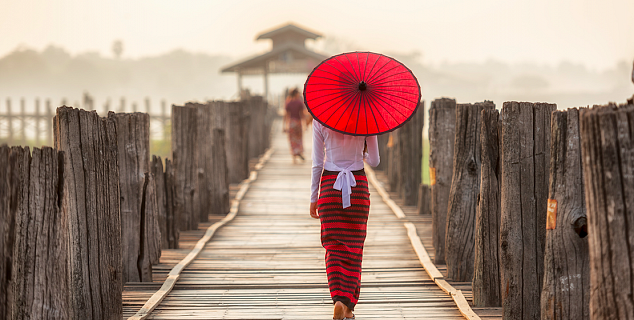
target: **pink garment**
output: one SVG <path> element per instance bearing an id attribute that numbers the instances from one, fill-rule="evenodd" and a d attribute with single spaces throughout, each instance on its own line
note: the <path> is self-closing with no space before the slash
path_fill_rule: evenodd
<path id="1" fill-rule="evenodd" d="M 319 185 L 323 170 L 334 171 L 339 172 L 334 188 L 342 191 L 342 200 L 344 209 L 350 205 L 350 198 L 351 188 L 357 185 L 354 175 L 350 171 L 360 170 L 364 168 L 364 160 L 372 167 L 377 166 L 380 162 L 377 136 L 355 136 L 343 134 L 332 130 L 313 120 L 313 137 L 311 202 L 317 202 Z M 367 152 L 363 155 L 364 144 L 367 140 Z"/>
<path id="2" fill-rule="evenodd" d="M 285 108 L 287 113 L 290 117 L 291 119 L 295 119 L 299 120 L 301 119 L 301 115 L 305 108 L 303 103 L 299 98 L 288 101 L 285 106 Z"/>

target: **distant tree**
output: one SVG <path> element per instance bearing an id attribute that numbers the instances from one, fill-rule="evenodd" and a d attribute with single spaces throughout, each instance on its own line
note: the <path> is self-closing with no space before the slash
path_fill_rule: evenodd
<path id="1" fill-rule="evenodd" d="M 120 40 L 115 40 L 113 43 L 112 47 L 112 51 L 114 55 L 119 60 L 123 52 L 123 42 Z"/>

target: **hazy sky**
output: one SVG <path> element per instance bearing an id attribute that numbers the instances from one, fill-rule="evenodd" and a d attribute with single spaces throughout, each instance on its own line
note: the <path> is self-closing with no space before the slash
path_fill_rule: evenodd
<path id="1" fill-rule="evenodd" d="M 111 44 L 114 39 L 122 39 L 125 46 L 124 56 L 132 58 L 163 53 L 177 48 L 242 58 L 267 49 L 267 44 L 253 42 L 256 34 L 291 21 L 321 33 L 350 43 L 349 48 L 390 53 L 407 53 L 419 51 L 425 63 L 456 62 L 475 62 L 493 59 L 509 62 L 532 62 L 554 65 L 564 60 L 598 69 L 611 67 L 621 60 L 634 60 L 634 0 L 419 0 L 415 1 L 379 0 L 270 0 L 266 1 L 240 0 L 0 0 L 0 57 L 21 45 L 40 50 L 49 44 L 62 46 L 74 53 L 95 51 L 111 56 Z"/>

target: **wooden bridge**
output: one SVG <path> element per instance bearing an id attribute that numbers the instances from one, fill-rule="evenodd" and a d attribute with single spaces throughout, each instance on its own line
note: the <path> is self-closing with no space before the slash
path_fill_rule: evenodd
<path id="1" fill-rule="evenodd" d="M 58 108 L 53 122 L 55 147 L 33 148 L 0 146 L 0 275 L 0 319 L 328 319 L 332 314 L 317 220 L 308 217 L 310 162 L 292 165 L 285 136 L 277 125 L 271 128 L 276 112 L 261 98 L 249 97 L 243 101 L 195 103 L 172 107 L 172 159 L 150 158 L 149 115 L 141 113 L 110 113 L 104 118 L 93 112 L 64 107 Z M 359 318 L 418 319 L 634 319 L 632 296 L 632 246 L 628 244 L 634 204 L 634 105 L 614 105 L 557 111 L 555 104 L 506 101 L 499 112 L 491 102 L 464 104 L 445 98 L 432 101 L 430 111 L 430 186 L 421 185 L 422 111 L 397 131 L 378 137 L 383 167 L 367 171 L 372 196 L 360 300 L 356 312 Z M 310 149 L 310 134 L 304 143 Z"/>
<path id="2" fill-rule="evenodd" d="M 270 157 L 257 176 L 242 199 L 236 217 L 218 230 L 200 253 L 182 273 L 174 288 L 150 314 L 148 319 L 329 319 L 332 315 L 332 301 L 328 290 L 324 259 L 325 250 L 321 247 L 319 221 L 308 217 L 310 194 L 310 161 L 295 165 L 291 163 L 286 137 L 276 128 Z M 355 312 L 360 319 L 463 319 L 462 315 L 452 297 L 435 284 L 423 267 L 407 233 L 404 223 L 407 219 L 399 219 L 384 201 L 375 188 L 371 187 L 371 207 L 363 265 L 361 298 Z M 160 286 L 166 275 L 179 259 L 185 256 L 191 246 L 191 236 L 181 239 L 183 249 L 163 251 L 161 262 L 153 271 L 158 276 L 154 283 L 128 283 L 124 290 L 124 318 L 134 315 Z M 195 239 L 208 224 L 204 224 L 200 230 L 190 232 Z M 481 310 L 484 315 L 495 314 L 495 310 Z M 310 148 L 311 142 L 307 134 L 305 146 Z"/>

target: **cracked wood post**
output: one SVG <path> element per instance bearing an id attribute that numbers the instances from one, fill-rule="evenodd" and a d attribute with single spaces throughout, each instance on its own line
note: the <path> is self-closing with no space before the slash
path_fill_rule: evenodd
<path id="1" fill-rule="evenodd" d="M 550 172 L 544 265 L 544 279 L 541 297 L 541 307 L 542 319 L 557 319 L 564 320 L 571 319 L 589 320 L 589 311 L 590 283 L 586 212 L 585 205 L 579 125 L 579 109 L 569 109 L 565 111 L 556 111 L 552 113 L 551 121 Z"/>
<path id="2" fill-rule="evenodd" d="M 210 208 L 212 208 L 211 199 L 213 192 L 213 188 L 212 181 L 214 173 L 212 170 L 212 157 L 213 123 L 214 112 L 213 107 L 209 104 L 187 103 L 186 106 L 196 108 L 197 116 L 197 131 L 196 135 L 197 139 L 196 151 L 197 161 L 198 185 L 197 189 L 199 194 L 198 198 L 199 204 L 196 206 L 199 210 L 198 214 L 200 223 L 209 221 Z"/>
<path id="3" fill-rule="evenodd" d="M 550 126 L 551 112 L 556 110 L 556 105 L 543 103 L 513 102 L 505 102 L 500 116 L 501 128 L 500 158 L 502 166 L 500 248 L 502 302 L 504 319 L 540 319 L 540 297 L 543 279 L 543 271 L 548 184 L 550 161 Z"/>
<path id="4" fill-rule="evenodd" d="M 210 204 L 210 214 L 215 215 L 227 215 L 230 209 L 229 181 L 227 163 L 227 158 L 225 142 L 226 139 L 224 130 L 217 128 L 213 130 L 213 139 L 211 147 L 212 153 L 212 170 L 213 174 L 212 187 L 213 191 L 211 195 Z"/>
<path id="5" fill-rule="evenodd" d="M 499 251 L 500 207 L 500 177 L 499 140 L 499 111 L 494 110 L 483 110 L 481 114 L 480 138 L 481 152 L 481 172 L 479 204 L 476 212 L 475 239 L 474 273 L 472 284 L 474 305 L 478 307 L 501 307 Z"/>
<path id="6" fill-rule="evenodd" d="M 69 244 L 69 290 L 70 298 L 69 319 L 122 319 L 122 260 L 119 179 L 117 147 L 117 133 L 113 119 L 99 117 L 95 111 L 86 111 L 65 107 L 59 107 L 54 121 L 55 143 L 57 150 L 64 151 L 63 176 L 63 196 L 62 205 L 63 215 L 67 217 Z"/>
<path id="7" fill-rule="evenodd" d="M 0 292 L 0 319 L 8 319 L 11 313 L 12 297 L 10 288 L 12 277 L 15 278 L 15 274 L 12 270 L 13 257 L 14 253 L 16 217 L 24 183 L 24 178 L 26 170 L 25 165 L 30 157 L 23 147 L 10 147 L 3 144 L 0 148 L 0 167 L 5 169 L 0 171 L 0 288 L 4 288 Z"/>
<path id="8" fill-rule="evenodd" d="M 474 238 L 476 214 L 480 189 L 480 169 L 481 161 L 480 156 L 481 152 L 480 145 L 480 119 L 481 111 L 495 109 L 495 105 L 488 100 L 482 103 L 468 104 L 458 104 L 456 108 L 456 121 L 453 164 L 453 172 L 447 212 L 445 248 L 445 257 L 447 268 L 447 275 L 449 279 L 462 282 L 471 281 L 473 277 L 474 251 L 475 242 Z"/>
<path id="9" fill-rule="evenodd" d="M 456 109 L 456 103 L 454 99 L 443 98 L 432 101 L 431 107 L 429 113 L 430 117 L 429 126 L 430 154 L 429 165 L 431 185 L 432 238 L 435 252 L 434 261 L 437 264 L 445 264 L 445 239 L 447 211 L 453 168 L 453 162 L 455 135 Z"/>
<path id="10" fill-rule="evenodd" d="M 634 105 L 622 106 L 618 107 L 610 105 L 581 112 L 581 132 L 584 185 L 588 221 L 590 273 L 590 318 L 598 320 L 609 319 L 634 319 L 633 287 L 634 283 L 634 263 L 632 259 L 634 255 L 634 225 L 633 221 L 634 211 Z"/>
<path id="11" fill-rule="evenodd" d="M 174 216 L 175 209 L 173 206 L 174 183 L 173 168 L 169 159 L 165 159 L 165 171 L 161 157 L 153 155 L 151 165 L 153 175 L 156 188 L 157 216 L 157 220 L 161 237 L 160 245 L 162 249 L 178 249 L 178 240 L 179 234 L 177 226 L 174 222 L 177 220 Z"/>
<path id="12" fill-rule="evenodd" d="M 172 159 L 174 167 L 175 183 L 175 205 L 180 214 L 179 229 L 183 231 L 188 230 L 194 230 L 198 228 L 199 215 L 198 204 L 198 170 L 196 153 L 197 143 L 197 113 L 196 108 L 190 107 L 186 107 L 172 106 Z"/>
<path id="13" fill-rule="evenodd" d="M 160 256 L 160 238 L 156 238 L 158 226 L 156 211 L 155 185 L 149 175 L 150 170 L 149 137 L 149 115 L 144 113 L 118 113 L 110 112 L 107 117 L 115 123 L 117 134 L 118 153 L 121 221 L 122 253 L 124 270 L 123 277 L 124 282 L 152 282 L 152 262 L 158 262 L 157 255 Z"/>
<path id="14" fill-rule="evenodd" d="M 400 147 L 400 156 L 398 160 L 401 162 L 400 166 L 403 171 L 400 174 L 399 194 L 404 201 L 404 205 L 413 206 L 417 204 L 418 196 L 418 190 L 421 183 L 422 151 L 422 133 L 424 122 L 424 104 L 421 100 L 419 107 L 406 124 L 398 130 Z"/>
<path id="15" fill-rule="evenodd" d="M 180 234 L 179 223 L 181 215 L 180 210 L 181 208 L 176 206 L 176 198 L 175 200 L 176 191 L 174 167 L 171 160 L 166 158 L 165 161 L 165 169 L 164 173 L 165 181 L 165 195 L 166 217 L 166 224 L 168 248 L 173 249 L 179 249 L 179 242 Z"/>
<path id="16" fill-rule="evenodd" d="M 41 149 L 35 147 L 31 156 L 28 148 L 19 151 L 22 170 L 20 184 L 13 187 L 22 192 L 15 216 L 15 244 L 12 268 L 11 297 L 12 302 L 10 319 L 72 319 L 69 307 L 70 295 L 68 283 L 68 243 L 69 243 L 67 218 L 64 211 L 60 208 L 61 200 L 63 170 L 58 167 L 63 165 L 62 153 L 49 147 Z M 9 288 L 3 287 L 3 292 Z"/>
<path id="17" fill-rule="evenodd" d="M 225 142 L 229 180 L 230 183 L 239 183 L 248 177 L 248 128 L 250 119 L 249 115 L 244 113 L 244 102 L 235 102 L 213 101 L 217 119 L 214 128 L 224 129 L 225 133 Z"/>

